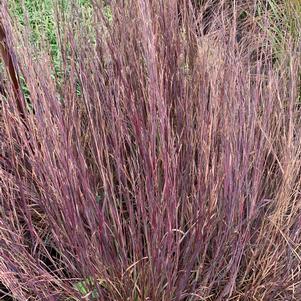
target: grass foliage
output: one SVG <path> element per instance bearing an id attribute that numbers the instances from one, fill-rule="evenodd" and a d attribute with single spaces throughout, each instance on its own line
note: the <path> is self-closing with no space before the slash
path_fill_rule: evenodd
<path id="1" fill-rule="evenodd" d="M 0 287 L 7 300 L 53 300 L 148 301 L 301 300 L 301 218 L 300 185 L 301 163 L 300 84 L 300 27 L 295 17 L 298 12 L 298 2 L 254 1 L 131 0 L 125 1 L 25 1 L 1 1 L 0 17 L 6 30 L 7 43 L 14 60 L 15 67 L 26 91 L 19 91 L 19 97 L 24 100 L 24 112 L 20 113 L 8 74 L 3 75 L 3 93 L 0 103 Z"/>

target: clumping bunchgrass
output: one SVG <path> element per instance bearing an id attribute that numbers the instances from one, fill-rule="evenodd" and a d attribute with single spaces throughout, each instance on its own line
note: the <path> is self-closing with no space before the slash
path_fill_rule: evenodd
<path id="1" fill-rule="evenodd" d="M 27 95 L 13 93 L 12 83 L 7 75 L 3 79 L 5 95 L 1 95 L 0 122 L 0 289 L 8 300 L 49 300 L 152 301 L 301 300 L 301 218 L 300 185 L 301 168 L 300 79 L 300 49 L 295 26 L 292 35 L 283 25 L 281 53 L 274 34 L 278 5 L 275 0 L 273 9 L 263 1 L 192 1 L 161 0 L 91 1 L 88 14 L 80 1 L 71 0 L 68 13 L 61 9 L 62 0 L 53 1 L 56 29 L 55 34 L 60 70 L 58 75 L 49 43 L 42 43 L 40 49 L 31 43 L 29 25 L 20 25 L 9 14 L 7 0 L 1 3 L 0 17 L 6 31 L 7 43 L 17 72 L 26 86 Z M 15 103 L 24 98 L 23 113 Z"/>

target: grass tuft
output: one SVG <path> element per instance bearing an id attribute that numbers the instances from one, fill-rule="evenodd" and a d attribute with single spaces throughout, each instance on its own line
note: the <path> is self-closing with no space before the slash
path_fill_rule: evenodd
<path id="1" fill-rule="evenodd" d="M 24 90 L 15 93 L 8 74 L 3 74 L 3 92 L 0 98 L 0 289 L 13 300 L 193 301 L 256 300 L 301 300 L 300 176 L 301 172 L 300 67 L 299 26 L 295 26 L 294 10 L 287 12 L 277 1 L 154 1 L 144 0 L 112 1 L 5 1 L 1 2 L 0 17 L 6 32 L 6 42 Z M 23 113 L 16 104 L 21 98 L 27 103 Z M 38 11 L 46 12 L 42 18 Z"/>

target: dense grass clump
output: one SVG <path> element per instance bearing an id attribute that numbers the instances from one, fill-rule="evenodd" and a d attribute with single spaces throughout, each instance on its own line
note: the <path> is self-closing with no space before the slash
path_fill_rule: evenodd
<path id="1" fill-rule="evenodd" d="M 68 9 L 63 8 L 64 1 L 52 1 L 53 14 L 46 20 L 53 20 L 46 32 L 50 40 L 41 39 L 31 20 L 20 22 L 21 11 L 18 7 L 18 19 L 12 16 L 11 3 L 1 2 L 0 18 L 6 31 L 6 43 L 23 87 L 16 94 L 8 73 L 3 75 L 0 115 L 0 288 L 7 300 L 195 301 L 200 300 L 301 300 L 301 213 L 300 190 L 301 161 L 300 68 L 299 26 L 289 27 L 297 11 L 293 0 L 287 7 L 275 1 L 184 1 L 178 0 L 68 1 Z M 17 104 L 22 100 L 22 112 Z"/>

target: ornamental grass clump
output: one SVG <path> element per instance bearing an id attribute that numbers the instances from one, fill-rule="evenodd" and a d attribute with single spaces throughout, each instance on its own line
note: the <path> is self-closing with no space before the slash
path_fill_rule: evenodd
<path id="1" fill-rule="evenodd" d="M 72 0 L 67 12 L 62 9 L 60 1 L 56 1 L 54 6 L 58 53 L 54 61 L 47 39 L 40 41 L 41 48 L 31 44 L 30 25 L 19 24 L 8 12 L 5 0 L 1 4 L 0 17 L 6 32 L 6 42 L 17 74 L 23 85 L 16 94 L 8 73 L 4 74 L 0 116 L 0 287 L 8 300 L 190 301 L 203 300 L 300 300 L 301 296 L 301 226 L 300 177 L 301 173 L 300 74 L 300 49 L 294 36 L 286 35 L 280 60 L 276 55 L 267 17 L 273 12 L 266 6 L 258 2 L 243 4 L 233 1 L 204 1 L 198 5 L 193 1 L 161 1 L 138 0 L 101 2 L 92 0 L 87 23 L 87 16 L 77 1 Z M 17 105 L 20 99 L 24 102 L 22 113 Z M 261 5 L 261 14 L 256 8 Z"/>

